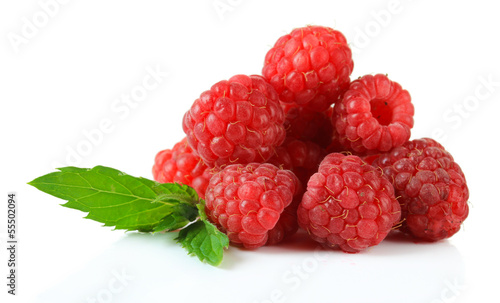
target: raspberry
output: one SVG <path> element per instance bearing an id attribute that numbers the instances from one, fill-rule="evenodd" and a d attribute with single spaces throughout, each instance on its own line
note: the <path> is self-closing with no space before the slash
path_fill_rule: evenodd
<path id="1" fill-rule="evenodd" d="M 266 55 L 262 74 L 273 86 L 279 94 L 282 102 L 295 104 L 306 107 L 314 111 L 326 111 L 329 106 L 337 101 L 341 95 L 348 87 L 350 81 L 349 77 L 353 69 L 353 64 L 351 51 L 342 33 L 328 27 L 318 26 L 309 26 L 295 29 L 290 33 L 279 38 L 272 49 L 270 49 Z"/>
<path id="2" fill-rule="evenodd" d="M 325 148 L 329 146 L 332 140 L 333 128 L 331 121 L 332 108 L 330 108 L 326 111 L 320 112 L 315 112 L 303 107 L 294 106 L 283 103 L 283 106 L 285 114 L 285 120 L 284 125 L 287 133 L 287 137 L 292 137 L 304 141 L 311 141 L 317 144 L 323 148 Z"/>
<path id="3" fill-rule="evenodd" d="M 309 141 L 303 141 L 295 139 L 286 139 L 285 143 L 275 150 L 275 154 L 268 162 L 281 168 L 291 170 L 298 178 L 303 186 L 305 187 L 309 179 L 317 170 L 320 163 L 326 154 L 325 150 L 314 143 Z"/>
<path id="4" fill-rule="evenodd" d="M 308 182 L 307 189 L 298 208 L 298 224 L 307 231 L 313 239 L 327 247 L 338 247 L 345 252 L 354 253 L 378 244 L 383 240 L 400 218 L 400 206 L 394 195 L 394 190 L 388 179 L 381 175 L 380 171 L 353 155 L 346 156 L 339 153 L 332 153 L 325 157 L 321 163 L 318 172 L 314 174 Z"/>
<path id="5" fill-rule="evenodd" d="M 384 75 L 378 74 L 374 76 L 367 75 L 352 82 L 348 90 L 344 95 L 341 101 L 335 105 L 332 120 L 340 142 L 343 146 L 358 153 L 375 150 L 385 152 L 394 147 L 400 146 L 410 138 L 410 130 L 413 126 L 414 108 L 409 93 L 397 83 L 390 80 Z"/>
<path id="6" fill-rule="evenodd" d="M 389 152 L 381 155 L 373 161 L 373 165 L 382 168 L 384 173 L 392 182 L 400 204 L 404 221 L 400 229 L 405 232 L 422 239 L 433 241 L 449 238 L 459 230 L 462 223 L 468 216 L 468 203 L 469 193 L 464 174 L 449 152 L 441 145 L 433 139 L 425 138 L 407 142 L 402 146 L 393 149 Z"/>
<path id="7" fill-rule="evenodd" d="M 256 248 L 268 243 L 275 243 L 284 236 L 285 230 L 282 225 L 277 224 L 285 208 L 291 204 L 294 197 L 298 192 L 300 187 L 299 181 L 291 171 L 282 170 L 271 164 L 250 163 L 246 165 L 238 164 L 228 165 L 211 178 L 206 194 L 206 215 L 221 231 L 226 233 L 231 243 L 237 245 L 242 245 L 247 248 Z"/>
<path id="8" fill-rule="evenodd" d="M 201 198 L 204 199 L 206 189 L 211 177 L 211 170 L 203 162 L 198 155 L 194 153 L 187 143 L 187 139 L 185 138 L 175 144 L 173 148 L 160 151 L 155 158 L 155 163 L 153 167 L 153 176 L 155 180 L 161 183 L 170 183 L 175 182 L 187 185 L 193 187 Z"/>
<path id="9" fill-rule="evenodd" d="M 189 111 L 184 115 L 183 124 L 183 129 L 187 136 L 189 144 L 200 156 L 208 167 L 216 166 L 221 167 L 228 164 L 258 162 L 264 162 L 272 156 L 274 148 L 282 143 L 285 137 L 284 123 L 284 113 L 279 103 L 277 94 L 270 84 L 261 76 L 253 76 L 237 75 L 226 81 L 221 81 L 211 87 L 211 89 L 201 94 L 200 98 L 196 100 Z"/>

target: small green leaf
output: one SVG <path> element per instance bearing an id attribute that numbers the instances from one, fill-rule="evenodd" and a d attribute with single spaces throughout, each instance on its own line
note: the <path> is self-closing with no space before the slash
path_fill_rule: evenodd
<path id="1" fill-rule="evenodd" d="M 88 213 L 87 218 L 103 223 L 107 226 L 114 226 L 118 229 L 146 231 L 153 231 L 163 220 L 167 221 L 167 217 L 174 214 L 178 217 L 188 214 L 187 220 L 193 219 L 193 211 L 185 211 L 190 207 L 194 209 L 199 200 L 195 190 L 188 186 L 172 183 L 159 183 L 143 178 L 131 176 L 112 168 L 101 166 L 97 166 L 91 169 L 72 167 L 60 168 L 58 172 L 54 172 L 40 177 L 28 183 L 40 190 L 57 197 L 69 201 L 62 206 L 80 210 Z M 178 224 L 182 221 L 177 217 Z M 182 204 L 187 206 L 178 207 Z M 164 222 L 165 226 L 169 226 Z"/>
<path id="2" fill-rule="evenodd" d="M 205 261 L 211 265 L 216 266 L 221 263 L 223 256 L 223 250 L 228 247 L 229 243 L 228 237 L 208 221 L 200 220 L 182 229 L 179 233 L 177 240 L 190 254 L 195 254 L 201 261 Z"/>
<path id="3" fill-rule="evenodd" d="M 182 228 L 197 218 L 198 212 L 197 208 L 193 206 L 185 204 L 179 204 L 173 208 L 175 208 L 173 212 L 162 219 L 159 223 L 154 229 L 155 232 L 166 231 L 171 231 L 176 230 Z"/>
<path id="4" fill-rule="evenodd" d="M 186 227 L 180 231 L 177 240 L 183 247 L 187 249 L 189 254 L 195 254 L 201 261 L 205 261 L 211 265 L 216 266 L 220 264 L 223 258 L 223 254 L 224 248 L 228 248 L 229 242 L 227 235 L 221 232 L 212 224 L 208 220 L 205 211 L 205 204 L 204 200 L 200 200 L 200 203 L 197 204 L 198 214 L 200 219 L 196 222 Z"/>

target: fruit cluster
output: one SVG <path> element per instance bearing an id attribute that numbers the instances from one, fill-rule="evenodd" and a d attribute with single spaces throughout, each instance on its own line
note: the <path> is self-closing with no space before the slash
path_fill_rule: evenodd
<path id="1" fill-rule="evenodd" d="M 347 252 L 354 253 L 378 244 L 394 229 L 420 239 L 432 241 L 448 238 L 457 232 L 468 214 L 468 189 L 463 172 L 450 154 L 437 142 L 429 138 L 410 140 L 414 111 L 409 92 L 383 74 L 365 75 L 351 82 L 350 77 L 353 67 L 351 51 L 343 34 L 330 28 L 321 26 L 307 26 L 280 37 L 266 55 L 261 75 L 237 75 L 215 84 L 197 98 L 184 116 L 182 125 L 186 137 L 172 148 L 157 153 L 153 170 L 154 179 L 160 182 L 176 182 L 192 186 L 205 201 L 207 218 L 227 235 L 232 244 L 252 248 L 276 243 L 293 234 L 301 227 L 316 241 L 327 247 L 335 247 Z"/>

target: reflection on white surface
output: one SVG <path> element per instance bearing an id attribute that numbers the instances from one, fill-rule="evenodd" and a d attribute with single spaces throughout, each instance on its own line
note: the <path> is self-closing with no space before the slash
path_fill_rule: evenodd
<path id="1" fill-rule="evenodd" d="M 279 246 L 262 248 L 252 251 L 230 247 L 221 266 L 217 268 L 201 263 L 194 257 L 186 255 L 185 251 L 173 241 L 174 234 L 158 234 L 154 235 L 130 233 L 82 269 L 38 296 L 39 302 L 169 302 L 177 300 L 188 301 L 203 300 L 207 302 L 374 302 L 450 302 L 458 298 L 465 285 L 463 260 L 458 250 L 447 241 L 417 244 L 396 234 L 382 242 L 379 246 L 358 254 L 348 254 L 337 251 L 322 250 L 303 234 L 298 234 L 291 240 Z"/>

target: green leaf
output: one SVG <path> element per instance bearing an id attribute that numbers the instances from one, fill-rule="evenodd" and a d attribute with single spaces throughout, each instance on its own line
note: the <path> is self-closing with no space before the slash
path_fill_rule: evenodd
<path id="1" fill-rule="evenodd" d="M 42 191 L 68 201 L 63 206 L 88 212 L 87 218 L 104 223 L 105 226 L 114 226 L 118 229 L 146 231 L 153 231 L 161 223 L 167 228 L 181 225 L 181 216 L 188 215 L 185 222 L 191 221 L 195 207 L 199 200 L 195 190 L 188 186 L 172 183 L 159 183 L 143 178 L 131 176 L 112 168 L 101 166 L 97 166 L 91 169 L 72 167 L 59 168 L 59 171 L 42 176 L 28 183 Z M 175 223 L 166 224 L 174 219 Z"/>
<path id="2" fill-rule="evenodd" d="M 208 221 L 204 208 L 204 201 L 200 200 L 195 190 L 188 186 L 172 183 L 161 184 L 144 178 L 133 177 L 115 169 L 101 166 L 97 166 L 91 169 L 72 167 L 60 168 L 58 172 L 54 172 L 38 178 L 28 183 L 38 189 L 54 196 L 69 201 L 62 206 L 80 210 L 88 213 L 87 218 L 101 222 L 108 226 L 114 226 L 118 229 L 135 230 L 148 232 L 153 231 L 157 232 L 165 230 L 170 231 L 182 228 L 176 240 L 192 254 L 212 265 L 218 265 L 222 260 L 224 248 L 229 246 L 229 238 Z M 193 224 L 189 223 L 193 221 L 199 216 L 199 220 Z"/>
<path id="3" fill-rule="evenodd" d="M 180 204 L 175 206 L 173 212 L 162 219 L 159 223 L 154 229 L 155 232 L 164 231 L 171 231 L 179 229 L 185 226 L 196 219 L 198 214 L 197 208 L 190 205 L 184 204 Z"/>
<path id="4" fill-rule="evenodd" d="M 219 231 L 214 225 L 207 221 L 204 209 L 203 200 L 198 206 L 200 220 L 186 227 L 180 231 L 177 240 L 183 247 L 187 249 L 189 254 L 195 254 L 201 261 L 205 261 L 211 265 L 216 266 L 220 264 L 223 258 L 223 254 L 224 248 L 228 248 L 229 242 L 228 236 Z"/>
<path id="5" fill-rule="evenodd" d="M 177 240 L 182 246 L 188 250 L 189 254 L 195 254 L 201 261 L 205 261 L 215 267 L 221 263 L 223 256 L 223 249 L 228 247 L 229 241 L 226 235 L 218 230 L 216 227 L 207 221 L 200 220 L 182 229 L 179 233 Z"/>

